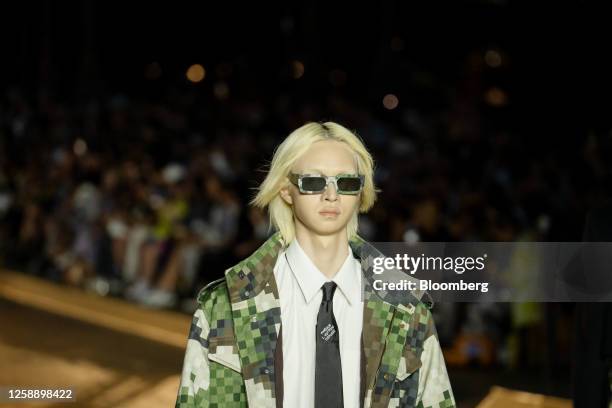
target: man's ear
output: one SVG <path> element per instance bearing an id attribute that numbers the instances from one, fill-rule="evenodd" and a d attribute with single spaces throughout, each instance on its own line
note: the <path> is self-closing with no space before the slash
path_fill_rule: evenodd
<path id="1" fill-rule="evenodd" d="M 290 193 L 290 189 L 291 187 L 290 183 L 288 179 L 286 179 L 285 182 L 284 186 L 280 189 L 279 193 L 281 197 L 288 205 L 292 205 L 293 203 L 293 199 Z"/>

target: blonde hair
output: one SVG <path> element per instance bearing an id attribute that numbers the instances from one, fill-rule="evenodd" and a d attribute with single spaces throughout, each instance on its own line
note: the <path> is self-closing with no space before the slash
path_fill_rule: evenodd
<path id="1" fill-rule="evenodd" d="M 360 194 L 360 202 L 358 210 L 353 214 L 346 227 L 347 237 L 350 241 L 358 233 L 358 213 L 365 213 L 372 207 L 376 200 L 379 190 L 375 188 L 373 179 L 374 167 L 373 158 L 364 145 L 360 137 L 346 128 L 334 122 L 327 122 L 323 123 L 309 122 L 292 132 L 275 150 L 268 173 L 261 185 L 257 188 L 258 192 L 249 203 L 261 209 L 268 207 L 270 222 L 270 227 L 280 231 L 285 244 L 289 244 L 295 236 L 295 227 L 292 208 L 282 198 L 279 193 L 286 184 L 286 178 L 295 163 L 316 141 L 333 140 L 345 143 L 354 153 L 357 165 L 358 173 L 364 175 L 364 186 Z"/>

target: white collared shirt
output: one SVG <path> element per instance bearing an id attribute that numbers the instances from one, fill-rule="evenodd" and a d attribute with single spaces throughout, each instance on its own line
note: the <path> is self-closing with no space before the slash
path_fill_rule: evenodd
<path id="1" fill-rule="evenodd" d="M 330 280 L 316 267 L 295 238 L 285 251 L 280 252 L 274 268 L 274 273 L 280 297 L 283 345 L 283 407 L 314 408 L 316 346 L 315 333 L 317 317 L 322 299 L 321 285 Z M 337 285 L 333 298 L 333 311 L 339 329 L 340 355 L 342 366 L 344 407 L 359 408 L 362 321 L 363 317 L 363 302 L 361 298 L 361 266 L 359 260 L 355 258 L 349 245 L 348 255 L 337 274 L 332 279 Z"/>

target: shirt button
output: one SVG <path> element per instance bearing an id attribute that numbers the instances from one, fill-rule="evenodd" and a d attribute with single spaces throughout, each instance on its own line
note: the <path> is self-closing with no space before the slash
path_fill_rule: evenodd
<path id="1" fill-rule="evenodd" d="M 401 328 L 404 329 L 405 329 L 406 325 L 405 321 L 404 323 L 403 321 L 400 325 Z"/>
<path id="2" fill-rule="evenodd" d="M 257 321 L 257 317 L 255 316 L 254 315 L 251 319 L 252 322 L 256 322 Z"/>
<path id="3" fill-rule="evenodd" d="M 240 271 L 239 274 L 238 273 L 240 279 L 244 279 L 245 275 L 243 271 Z"/>
<path id="4" fill-rule="evenodd" d="M 270 373 L 270 369 L 268 368 L 264 368 L 263 372 L 266 374 L 269 374 Z"/>
<path id="5" fill-rule="evenodd" d="M 385 373 L 383 377 L 384 377 L 385 381 L 389 381 L 390 375 L 387 373 Z"/>
<path id="6" fill-rule="evenodd" d="M 249 291 L 245 291 L 244 294 L 245 297 L 248 297 L 250 293 Z"/>

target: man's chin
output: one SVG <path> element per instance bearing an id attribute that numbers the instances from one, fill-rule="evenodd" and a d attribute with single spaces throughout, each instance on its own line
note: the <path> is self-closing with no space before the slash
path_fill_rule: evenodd
<path id="1" fill-rule="evenodd" d="M 346 230 L 346 225 L 342 226 L 334 225 L 330 225 L 330 223 L 326 224 L 328 225 L 319 225 L 313 228 L 308 228 L 311 233 L 319 235 L 326 236 L 338 234 Z"/>
<path id="2" fill-rule="evenodd" d="M 303 222 L 299 222 L 299 226 L 296 225 L 297 228 L 305 230 L 309 233 L 317 235 L 326 236 L 337 234 L 345 231 L 348 224 L 345 220 L 335 219 L 326 219 L 322 218 L 311 220 L 307 223 Z"/>

